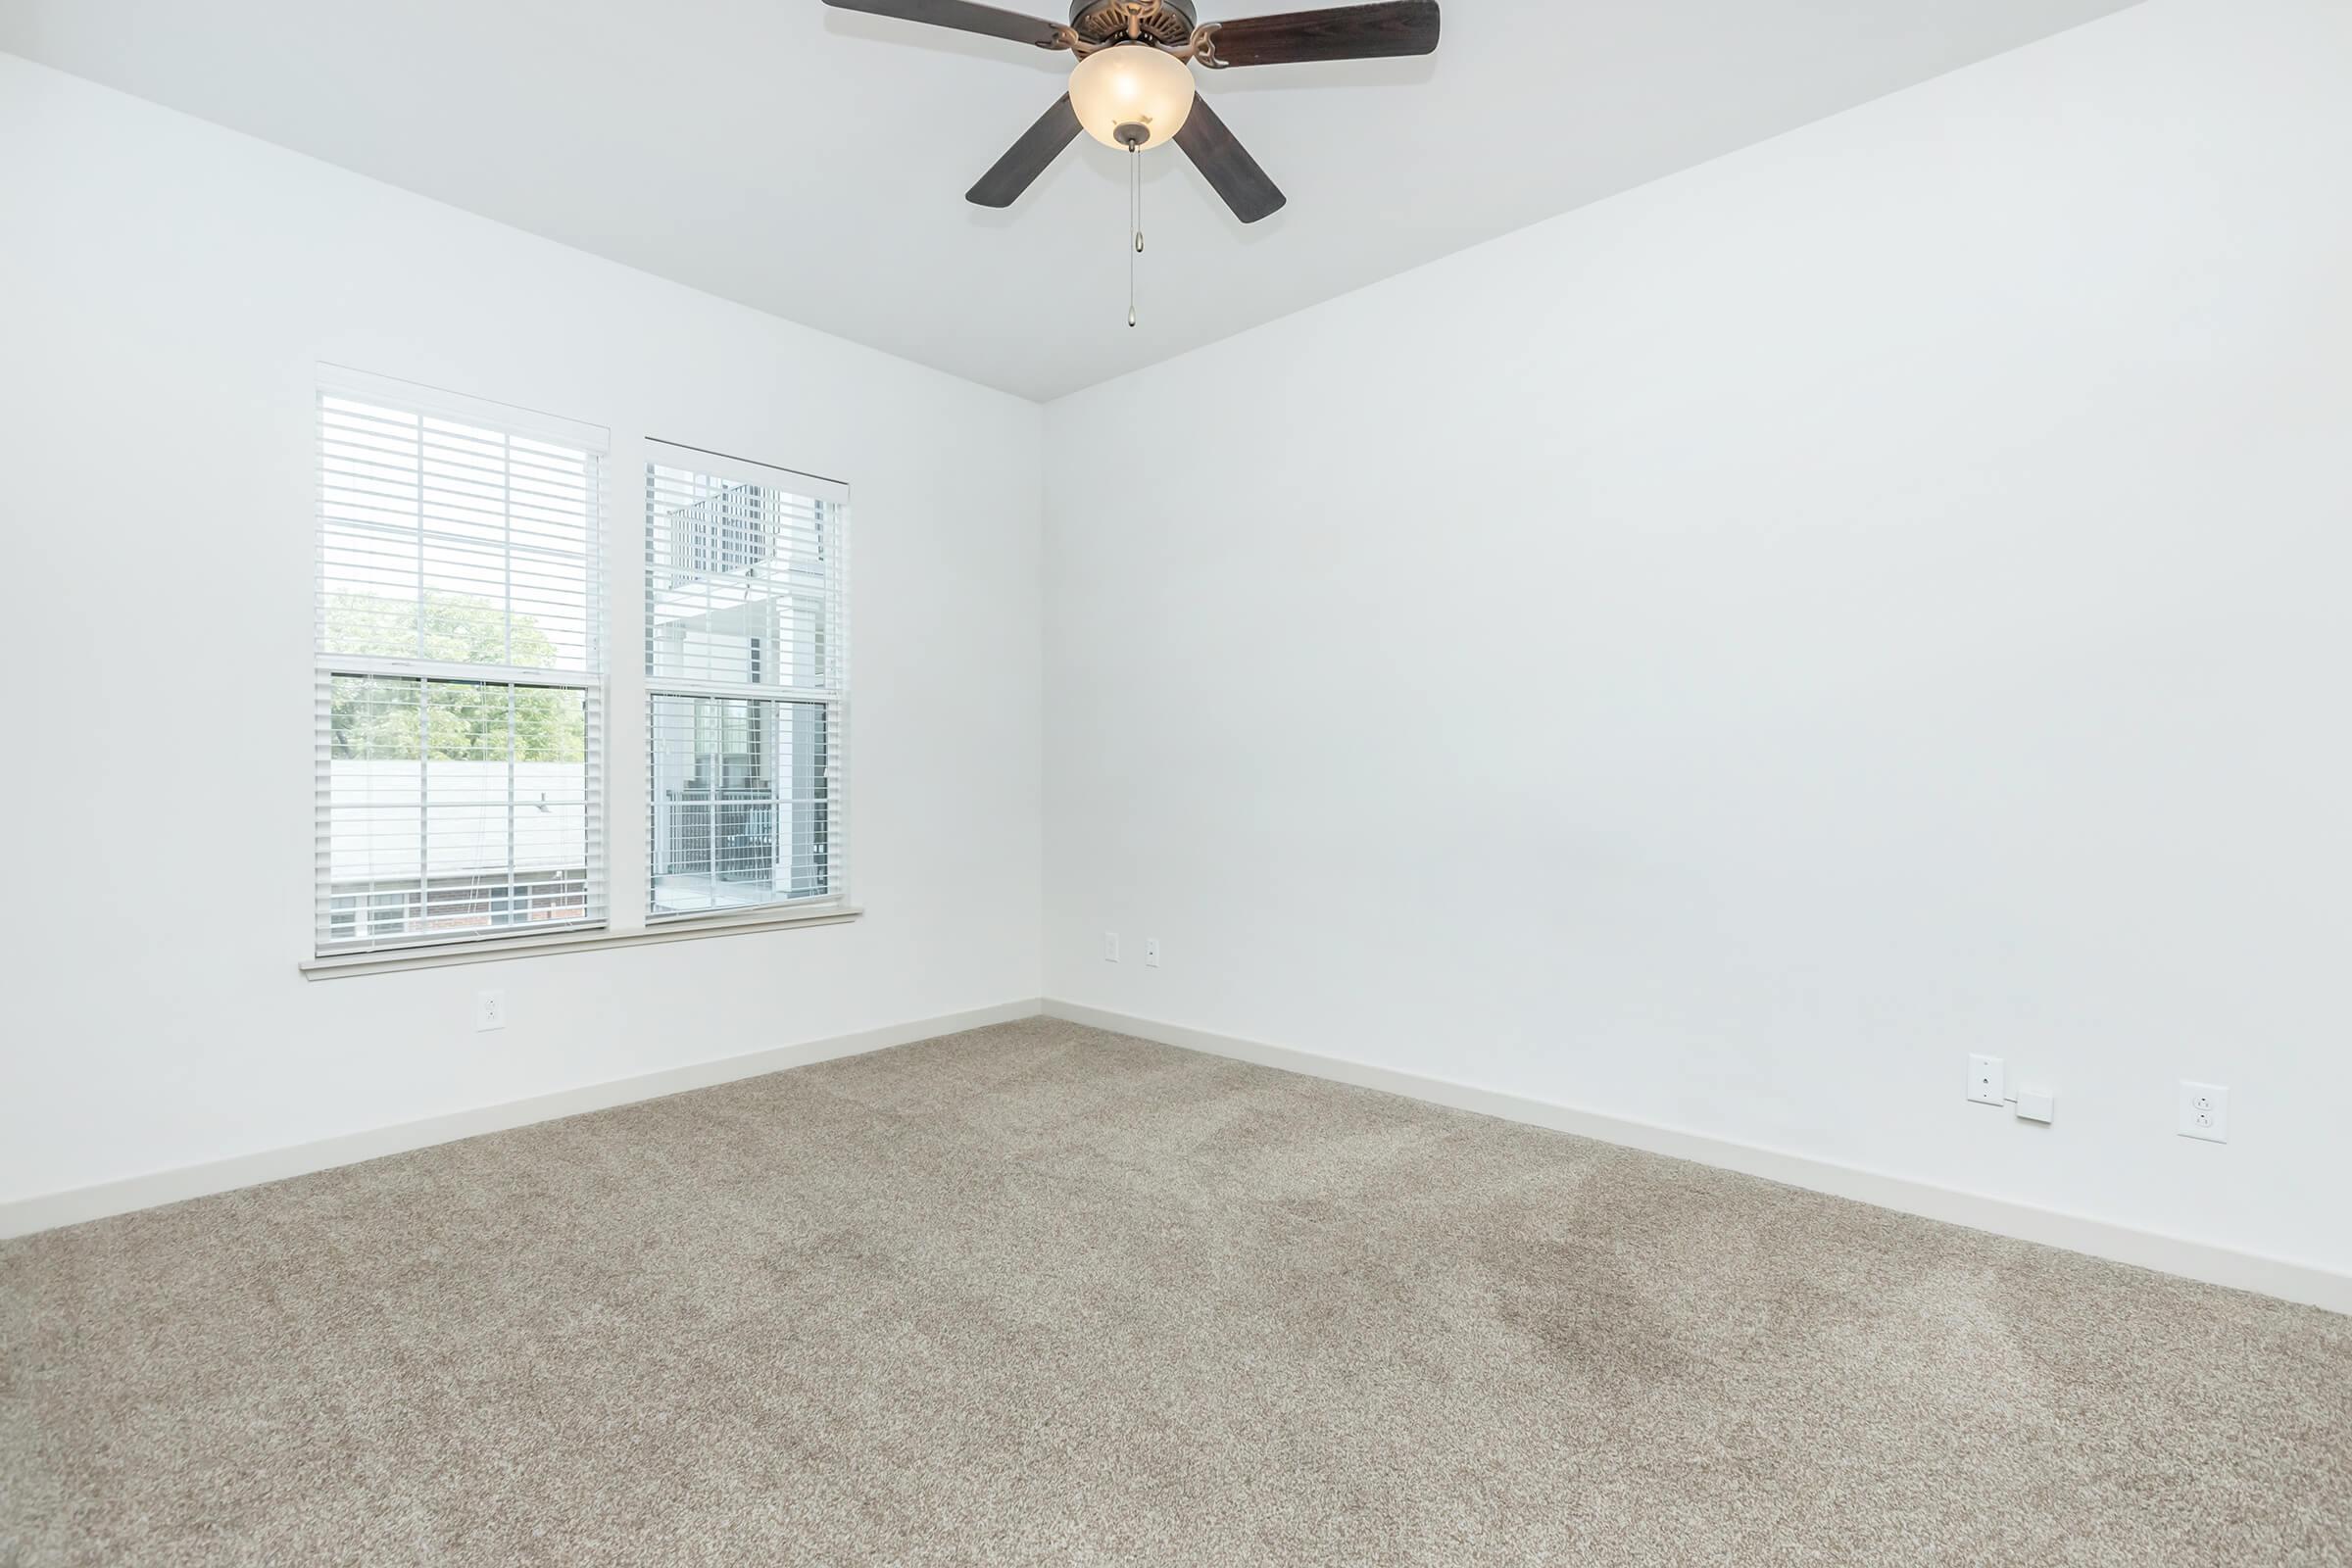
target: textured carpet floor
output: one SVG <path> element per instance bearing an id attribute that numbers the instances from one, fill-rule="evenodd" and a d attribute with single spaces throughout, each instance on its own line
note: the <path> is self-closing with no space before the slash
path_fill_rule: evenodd
<path id="1" fill-rule="evenodd" d="M 2352 1559 L 2352 1319 L 1988 1237 L 1641 1153 L 1038 1019 L 25 1238 L 0 1249 L 0 1563 L 830 1563 L 2319 1564 Z"/>

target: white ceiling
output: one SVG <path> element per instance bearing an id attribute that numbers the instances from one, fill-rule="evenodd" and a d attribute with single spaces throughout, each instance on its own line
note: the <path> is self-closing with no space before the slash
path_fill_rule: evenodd
<path id="1" fill-rule="evenodd" d="M 0 0 L 0 47 L 546 236 L 1032 399 L 1059 395 L 2132 4 L 2132 0 L 1445 0 L 1444 40 L 1432 58 L 1199 73 L 1203 92 L 1290 197 L 1288 209 L 1250 228 L 1235 222 L 1173 147 L 1149 153 L 1141 326 L 1127 327 L 1124 156 L 1081 137 L 1010 211 L 970 207 L 961 193 L 1063 88 L 1067 55 L 783 0 Z M 1295 8 L 1306 0 L 1202 0 L 1203 19 Z"/>

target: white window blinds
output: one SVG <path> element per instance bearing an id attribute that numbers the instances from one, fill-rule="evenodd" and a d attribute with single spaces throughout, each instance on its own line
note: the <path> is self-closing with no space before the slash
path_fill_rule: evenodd
<path id="1" fill-rule="evenodd" d="M 603 430 L 411 386 L 340 373 L 323 379 L 318 401 L 319 483 L 316 728 L 317 948 L 322 954 L 521 935 L 603 922 L 601 543 Z"/>
<path id="2" fill-rule="evenodd" d="M 646 473 L 646 602 L 649 766 L 649 914 L 656 918 L 846 900 L 848 884 L 847 737 L 847 489 L 831 481 L 655 443 Z"/>

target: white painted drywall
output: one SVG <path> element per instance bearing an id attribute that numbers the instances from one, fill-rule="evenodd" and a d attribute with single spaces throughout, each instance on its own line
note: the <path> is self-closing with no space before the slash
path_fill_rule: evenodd
<path id="1" fill-rule="evenodd" d="M 2352 8 L 2320 0 L 2159 0 L 1050 406 L 1047 419 L 1046 990 L 1069 1002 L 1449 1079 L 2340 1270 L 2352 1268 Z M 2058 1092 L 2047 1129 L 1962 1099 L 1969 1051 Z M 2233 1087 L 2229 1146 L 2176 1137 L 2174 1081 L 2190 1075 Z M 1105 438 L 1105 408 L 1164 421 L 1148 460 Z M 1128 962 L 1102 961 L 1103 930 L 1121 931 Z"/>
<path id="2" fill-rule="evenodd" d="M 0 670 L 6 670 L 5 1042 L 0 1045 L 0 1200 L 30 1197 L 1038 996 L 1039 412 L 1036 406 L 704 296 L 16 59 L 0 55 Z M 855 485 L 853 801 L 855 895 L 869 914 L 854 925 L 312 983 L 297 972 L 311 946 L 314 368 L 322 360 L 610 426 L 614 548 L 634 548 L 641 437 L 662 436 L 848 479 Z M 614 181 L 611 200 L 652 225 L 695 222 L 660 189 Z M 609 779 L 617 819 L 643 810 L 643 762 L 617 759 Z M 511 1023 L 495 1035 L 471 1030 L 474 993 L 503 988 Z M 635 692 L 625 637 L 615 656 L 615 703 Z M 806 245 L 854 245 L 857 236 L 816 230 Z"/>

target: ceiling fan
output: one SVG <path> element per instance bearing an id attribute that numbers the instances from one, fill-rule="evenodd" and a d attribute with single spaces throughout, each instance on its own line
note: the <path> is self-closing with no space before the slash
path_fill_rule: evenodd
<path id="1" fill-rule="evenodd" d="M 1429 54 L 1440 40 L 1438 0 L 1398 0 L 1202 24 L 1197 21 L 1194 0 L 1072 0 L 1066 25 L 965 0 L 825 0 L 838 8 L 923 23 L 1071 53 L 1078 58 L 1067 90 L 967 192 L 967 201 L 992 208 L 1009 207 L 1083 128 L 1103 144 L 1136 153 L 1173 139 L 1243 222 L 1255 222 L 1282 208 L 1286 198 L 1209 106 L 1198 98 L 1188 62 L 1212 70 L 1269 65 Z"/>

